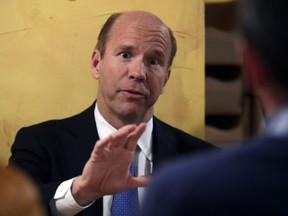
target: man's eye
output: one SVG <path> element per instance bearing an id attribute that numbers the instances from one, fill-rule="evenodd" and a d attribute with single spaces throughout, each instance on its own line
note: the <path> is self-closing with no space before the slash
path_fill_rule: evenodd
<path id="1" fill-rule="evenodd" d="M 130 57 L 130 53 L 126 52 L 123 52 L 119 55 L 121 55 L 121 57 L 125 59 Z"/>
<path id="2" fill-rule="evenodd" d="M 159 63 L 158 59 L 151 59 L 150 62 L 151 65 L 158 65 Z"/>

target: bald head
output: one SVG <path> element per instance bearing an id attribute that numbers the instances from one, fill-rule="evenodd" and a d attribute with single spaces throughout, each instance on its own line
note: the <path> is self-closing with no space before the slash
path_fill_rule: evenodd
<path id="1" fill-rule="evenodd" d="M 170 56 L 168 61 L 170 66 L 172 63 L 176 53 L 177 49 L 176 39 L 175 38 L 172 31 L 160 18 L 153 14 L 149 12 L 143 11 L 128 11 L 130 12 L 116 13 L 112 14 L 107 20 L 103 26 L 100 32 L 98 37 L 98 41 L 96 47 L 100 52 L 101 56 L 104 56 L 106 48 L 107 41 L 109 40 L 109 36 L 112 28 L 114 32 L 114 30 L 118 28 L 122 29 L 129 25 L 133 25 L 151 29 L 151 31 L 155 30 L 156 31 L 160 31 L 167 34 L 170 47 Z"/>
<path id="2" fill-rule="evenodd" d="M 155 15 L 149 12 L 143 11 L 129 11 L 131 12 L 126 12 L 121 14 L 121 15 L 117 20 L 117 22 L 135 22 L 141 24 L 139 25 L 144 25 L 148 23 L 155 26 L 162 27 L 167 29 L 167 27 L 161 19 Z"/>

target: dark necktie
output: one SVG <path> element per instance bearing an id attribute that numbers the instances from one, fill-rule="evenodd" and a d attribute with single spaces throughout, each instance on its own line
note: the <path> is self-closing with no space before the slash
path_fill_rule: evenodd
<path id="1" fill-rule="evenodd" d="M 122 192 L 114 195 L 113 198 L 111 209 L 111 216 L 130 216 L 135 215 L 136 212 L 139 206 L 138 196 L 138 192 L 137 189 L 138 188 Z M 130 167 L 130 171 L 131 175 L 135 176 L 135 172 L 133 163 L 131 163 Z"/>

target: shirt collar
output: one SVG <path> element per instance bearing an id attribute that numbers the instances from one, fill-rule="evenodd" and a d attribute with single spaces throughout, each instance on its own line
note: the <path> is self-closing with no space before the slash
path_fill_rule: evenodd
<path id="1" fill-rule="evenodd" d="M 150 161 L 152 161 L 152 139 L 153 121 L 153 117 L 151 117 L 151 118 L 147 123 L 146 129 L 139 139 L 138 142 L 138 146 L 139 146 L 141 150 Z M 96 103 L 94 114 L 96 125 L 98 133 L 100 139 L 102 139 L 108 136 L 112 133 L 118 130 L 108 123 L 100 113 Z"/>

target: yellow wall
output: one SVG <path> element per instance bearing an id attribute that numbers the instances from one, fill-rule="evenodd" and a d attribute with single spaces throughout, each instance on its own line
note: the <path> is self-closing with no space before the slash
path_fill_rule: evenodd
<path id="1" fill-rule="evenodd" d="M 234 1 L 235 0 L 205 0 L 205 3 L 222 3 Z"/>
<path id="2" fill-rule="evenodd" d="M 6 0 L 0 2 L 0 135 L 0 160 L 6 162 L 10 154 L 10 147 L 19 128 L 25 126 L 53 118 L 63 118 L 79 112 L 89 106 L 95 99 L 96 95 L 97 83 L 90 74 L 90 59 L 99 29 L 110 13 L 117 11 L 138 9 L 152 11 L 159 16 L 175 31 L 175 35 L 178 40 L 179 51 L 175 60 L 171 78 L 165 91 L 156 107 L 156 115 L 167 122 L 199 137 L 204 137 L 204 22 L 204 0 L 133 0 L 124 0 L 120 1 L 110 0 L 27 0 Z"/>

